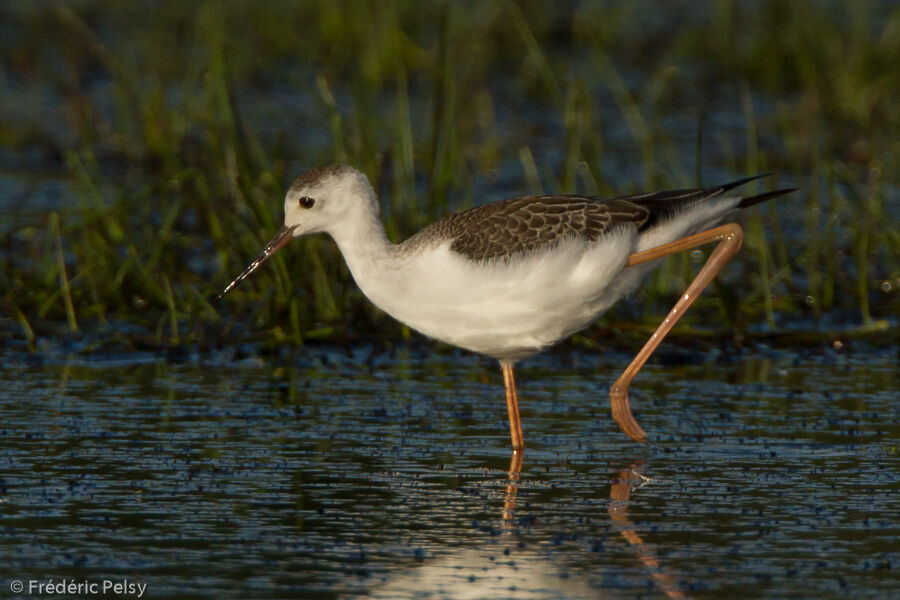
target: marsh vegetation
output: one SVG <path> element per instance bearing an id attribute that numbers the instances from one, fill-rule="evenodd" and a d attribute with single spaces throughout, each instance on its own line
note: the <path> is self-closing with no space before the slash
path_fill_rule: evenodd
<path id="1" fill-rule="evenodd" d="M 357 291 L 332 243 L 324 238 L 299 241 L 223 305 L 210 300 L 278 226 L 284 190 L 294 176 L 314 165 L 346 161 L 365 171 L 380 193 L 388 234 L 397 241 L 444 214 L 487 201 L 540 190 L 611 195 L 649 189 L 710 184 L 747 174 L 774 172 L 757 186 L 795 185 L 803 191 L 746 217 L 746 250 L 680 327 L 692 335 L 818 344 L 860 337 L 896 341 L 900 280 L 899 191 L 900 10 L 890 2 L 839 3 L 718 1 L 679 7 L 644 2 L 615 4 L 351 2 L 165 3 L 151 11 L 141 3 L 84 2 L 4 4 L 0 52 L 0 212 L 0 303 L 5 337 L 34 347 L 41 336 L 86 331 L 96 345 L 114 338 L 128 345 L 160 347 L 241 339 L 266 340 L 267 345 L 398 337 L 403 328 L 371 307 Z M 630 344 L 655 324 L 690 278 L 701 256 L 687 255 L 670 259 L 638 297 L 613 311 L 574 343 Z"/>

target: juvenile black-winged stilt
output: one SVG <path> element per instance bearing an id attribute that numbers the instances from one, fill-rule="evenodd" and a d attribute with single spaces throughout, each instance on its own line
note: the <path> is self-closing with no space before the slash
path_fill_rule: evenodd
<path id="1" fill-rule="evenodd" d="M 523 196 L 490 203 L 441 219 L 399 244 L 389 242 L 380 221 L 377 197 L 366 176 L 350 166 L 335 165 L 311 169 L 295 180 L 286 194 L 284 225 L 246 269 L 222 290 L 221 298 L 294 237 L 323 231 L 333 237 L 361 291 L 382 310 L 426 336 L 498 359 L 502 367 L 513 449 L 520 452 L 524 445 L 513 371 L 514 362 L 539 352 L 592 323 L 622 297 L 636 290 L 642 278 L 665 256 L 715 241 L 718 246 L 651 338 L 610 389 L 612 415 L 627 435 L 640 443 L 648 438 L 629 409 L 628 388 L 636 374 L 679 318 L 742 245 L 742 228 L 734 223 L 717 225 L 732 212 L 796 190 L 785 188 L 744 198 L 731 191 L 761 175 L 709 188 L 643 193 L 607 199 L 573 194 Z"/>

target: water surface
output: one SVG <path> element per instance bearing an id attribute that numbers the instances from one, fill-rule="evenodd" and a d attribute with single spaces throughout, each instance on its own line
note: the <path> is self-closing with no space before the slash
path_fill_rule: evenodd
<path id="1" fill-rule="evenodd" d="M 627 440 L 608 415 L 605 389 L 629 357 L 614 354 L 556 353 L 524 363 L 518 371 L 526 447 L 520 475 L 512 477 L 500 372 L 490 360 L 406 348 L 389 355 L 362 348 L 350 351 L 309 349 L 273 361 L 232 351 L 189 355 L 177 362 L 152 354 L 26 357 L 7 352 L 0 370 L 0 418 L 0 564 L 4 564 L 4 594 L 11 579 L 131 580 L 147 584 L 150 598 L 351 597 L 394 598 L 794 597 L 888 597 L 898 585 L 898 371 L 896 348 L 851 355 L 821 351 L 809 356 L 758 351 L 736 358 L 648 366 L 634 383 L 633 404 L 654 445 L 641 447 Z"/>

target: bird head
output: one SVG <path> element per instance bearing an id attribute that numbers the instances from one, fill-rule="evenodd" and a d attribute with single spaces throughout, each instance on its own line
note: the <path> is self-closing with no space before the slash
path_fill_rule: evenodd
<path id="1" fill-rule="evenodd" d="M 259 254 L 232 282 L 227 285 L 218 297 L 222 298 L 292 239 L 308 233 L 329 232 L 361 211 L 377 211 L 375 196 L 366 176 L 353 167 L 342 165 L 332 165 L 312 169 L 299 176 L 290 187 L 285 197 L 284 224 L 276 233 Z"/>

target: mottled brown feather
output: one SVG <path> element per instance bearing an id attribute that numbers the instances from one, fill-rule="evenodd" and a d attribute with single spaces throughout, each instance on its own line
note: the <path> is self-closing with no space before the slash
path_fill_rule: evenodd
<path id="1" fill-rule="evenodd" d="M 565 238 L 577 237 L 590 242 L 596 241 L 615 225 L 632 224 L 639 229 L 649 216 L 649 210 L 635 204 L 615 199 L 606 200 L 576 195 L 541 195 L 513 198 L 477 207 L 456 215 L 449 216 L 428 226 L 402 243 L 403 251 L 412 251 L 421 247 L 451 240 L 451 250 L 475 261 L 506 259 L 556 245 Z"/>
<path id="2" fill-rule="evenodd" d="M 403 251 L 411 251 L 451 239 L 451 250 L 476 261 L 505 259 L 551 247 L 568 237 L 580 238 L 589 242 L 595 242 L 617 225 L 633 225 L 640 231 L 646 230 L 696 203 L 711 200 L 734 188 L 767 175 L 763 174 L 742 179 L 718 186 L 702 189 L 686 189 L 627 195 L 609 199 L 577 195 L 538 195 L 513 198 L 480 206 L 433 223 L 401 244 Z M 760 201 L 794 191 L 786 189 L 760 195 Z M 752 196 L 744 200 L 739 208 L 757 203 Z"/>

